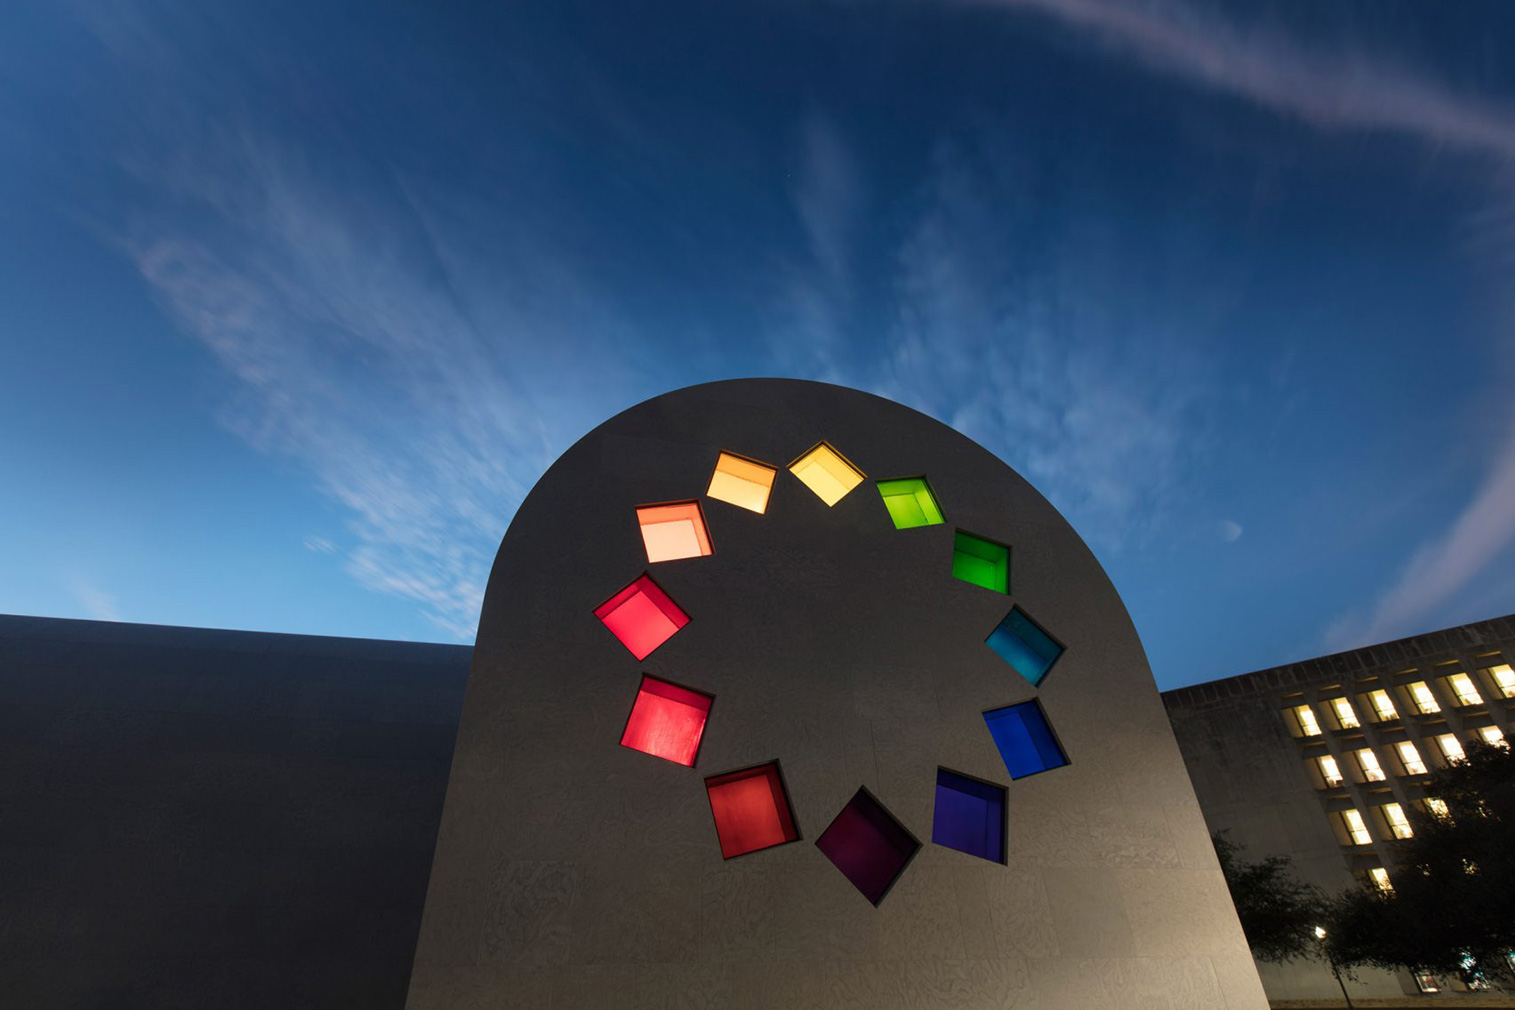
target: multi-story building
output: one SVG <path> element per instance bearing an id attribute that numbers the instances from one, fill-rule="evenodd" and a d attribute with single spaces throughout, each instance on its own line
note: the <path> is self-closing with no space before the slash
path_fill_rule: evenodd
<path id="1" fill-rule="evenodd" d="M 1357 879 L 1392 888 L 1393 868 L 1385 843 L 1410 836 L 1413 808 L 1435 810 L 1439 800 L 1427 791 L 1428 774 L 1461 756 L 1468 741 L 1499 743 L 1515 732 L 1515 614 L 1166 692 L 1163 697 L 1208 826 L 1244 846 L 1246 860 L 1288 855 L 1302 880 L 1335 892 Z M 1314 962 L 1258 966 L 1271 999 L 1327 997 L 1338 993 L 1337 982 L 1320 963 Z M 1354 989 L 1364 995 L 1433 994 L 1460 987 L 1453 980 L 1365 971 Z"/>

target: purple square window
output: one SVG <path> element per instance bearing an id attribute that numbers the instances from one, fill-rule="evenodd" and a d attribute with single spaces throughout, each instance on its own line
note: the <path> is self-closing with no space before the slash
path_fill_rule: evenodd
<path id="1" fill-rule="evenodd" d="M 817 846 L 873 905 L 878 906 L 920 847 L 920 843 L 865 789 L 860 789 L 817 840 Z"/>
<path id="2" fill-rule="evenodd" d="M 1006 788 L 939 768 L 936 788 L 932 839 L 934 843 L 958 850 L 997 863 L 1004 863 L 1006 859 L 1005 842 Z"/>

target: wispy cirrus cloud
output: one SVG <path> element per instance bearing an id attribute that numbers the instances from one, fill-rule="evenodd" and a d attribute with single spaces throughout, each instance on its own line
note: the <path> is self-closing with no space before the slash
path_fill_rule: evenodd
<path id="1" fill-rule="evenodd" d="M 1133 60 L 1153 72 L 1184 80 L 1198 87 L 1238 97 L 1321 127 L 1391 131 L 1433 144 L 1509 159 L 1515 158 L 1515 117 L 1511 110 L 1450 89 L 1445 83 L 1384 54 L 1316 47 L 1273 31 L 1230 23 L 1212 9 L 1183 3 L 1134 4 L 1123 0 L 958 0 L 959 4 L 1044 15 L 1091 36 L 1113 55 Z"/>
<path id="2" fill-rule="evenodd" d="M 472 637 L 490 562 L 510 514 L 552 454 L 554 438 L 509 367 L 504 349 L 480 330 L 469 303 L 456 289 L 420 211 L 396 193 L 342 191 L 323 182 L 270 139 L 236 130 L 201 148 L 183 165 L 137 171 L 214 222 L 190 228 L 174 216 L 155 216 L 131 229 L 122 244 L 181 329 L 206 347 L 236 383 L 222 413 L 223 422 L 259 449 L 297 460 L 350 517 L 348 544 L 319 546 L 342 552 L 349 572 L 371 588 L 415 600 L 433 623 L 462 639 Z"/>

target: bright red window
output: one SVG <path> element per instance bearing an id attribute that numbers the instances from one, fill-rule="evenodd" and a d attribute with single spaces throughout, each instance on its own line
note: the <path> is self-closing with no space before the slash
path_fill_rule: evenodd
<path id="1" fill-rule="evenodd" d="M 594 613 L 637 659 L 643 659 L 690 621 L 688 616 L 648 575 L 643 575 L 595 609 Z"/>
<path id="2" fill-rule="evenodd" d="M 798 835 L 789 801 L 780 776 L 777 762 L 715 776 L 705 781 L 724 859 L 736 856 L 796 840 Z"/>
<path id="3" fill-rule="evenodd" d="M 624 746 L 687 766 L 693 766 L 712 701 L 711 696 L 644 675 L 621 741 Z"/>

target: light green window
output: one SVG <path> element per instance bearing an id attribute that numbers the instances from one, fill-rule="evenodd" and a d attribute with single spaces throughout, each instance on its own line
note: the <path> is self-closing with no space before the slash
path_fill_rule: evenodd
<path id="1" fill-rule="evenodd" d="M 944 518 L 924 477 L 878 481 L 878 487 L 896 528 L 905 529 L 944 523 Z"/>

